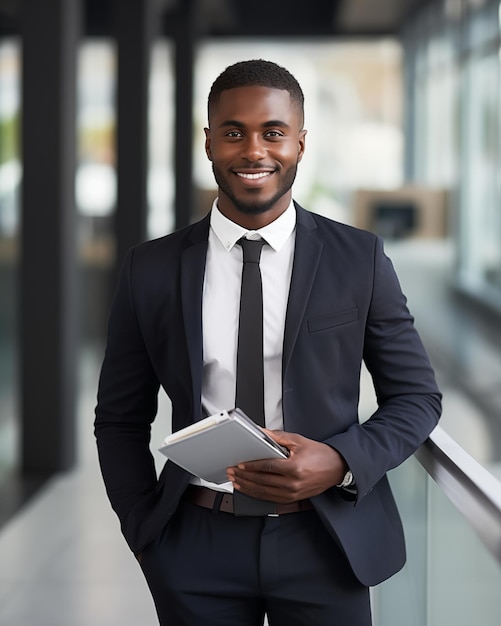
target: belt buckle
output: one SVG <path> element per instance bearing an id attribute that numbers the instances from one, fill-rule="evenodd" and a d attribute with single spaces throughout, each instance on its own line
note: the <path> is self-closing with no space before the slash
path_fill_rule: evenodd
<path id="1" fill-rule="evenodd" d="M 271 516 L 275 517 L 278 515 L 277 510 L 277 505 L 271 502 L 257 499 L 239 492 L 238 495 L 234 494 L 233 502 L 234 506 L 234 515 L 239 516 L 245 516 L 260 517 Z"/>
<path id="2" fill-rule="evenodd" d="M 278 517 L 281 515 L 277 512 L 277 508 L 278 506 L 275 502 L 274 507 L 274 512 L 272 513 L 267 513 L 266 516 L 269 517 Z"/>

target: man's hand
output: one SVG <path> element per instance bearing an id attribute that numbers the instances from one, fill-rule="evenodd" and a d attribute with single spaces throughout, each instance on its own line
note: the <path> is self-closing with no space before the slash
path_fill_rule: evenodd
<path id="1" fill-rule="evenodd" d="M 309 439 L 297 434 L 267 430 L 266 432 L 278 443 L 288 449 L 290 453 L 288 459 L 269 459 L 242 463 L 237 466 L 228 468 L 227 474 L 235 489 L 253 497 L 278 503 L 288 503 L 312 497 L 341 482 L 348 468 L 344 459 L 336 450 L 326 444 Z"/>

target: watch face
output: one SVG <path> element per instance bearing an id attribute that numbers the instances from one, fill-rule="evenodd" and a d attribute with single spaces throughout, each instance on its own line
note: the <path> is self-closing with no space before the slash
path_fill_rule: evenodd
<path id="1" fill-rule="evenodd" d="M 342 488 L 348 487 L 354 483 L 353 473 L 349 470 L 348 470 L 345 475 L 341 483 L 335 486 Z"/>
<path id="2" fill-rule="evenodd" d="M 345 487 L 350 486 L 353 481 L 353 476 L 351 471 L 348 471 L 345 475 L 343 481 L 342 480 L 342 485 Z"/>

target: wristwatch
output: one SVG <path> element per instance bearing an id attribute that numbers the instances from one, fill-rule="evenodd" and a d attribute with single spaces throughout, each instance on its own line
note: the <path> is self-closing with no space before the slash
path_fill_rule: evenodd
<path id="1" fill-rule="evenodd" d="M 343 480 L 340 484 L 336 485 L 336 487 L 341 488 L 346 488 L 350 486 L 354 483 L 354 480 L 352 472 L 349 469 L 344 476 Z"/>

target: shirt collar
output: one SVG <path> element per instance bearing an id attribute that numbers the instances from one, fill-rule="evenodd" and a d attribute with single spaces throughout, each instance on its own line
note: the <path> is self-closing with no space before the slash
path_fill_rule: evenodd
<path id="1" fill-rule="evenodd" d="M 292 199 L 286 210 L 275 220 L 263 228 L 256 230 L 248 230 L 225 217 L 217 207 L 217 197 L 213 203 L 210 220 L 211 228 L 226 250 L 231 250 L 238 240 L 245 236 L 250 239 L 263 238 L 275 251 L 279 251 L 293 232 L 296 224 L 296 213 Z"/>

